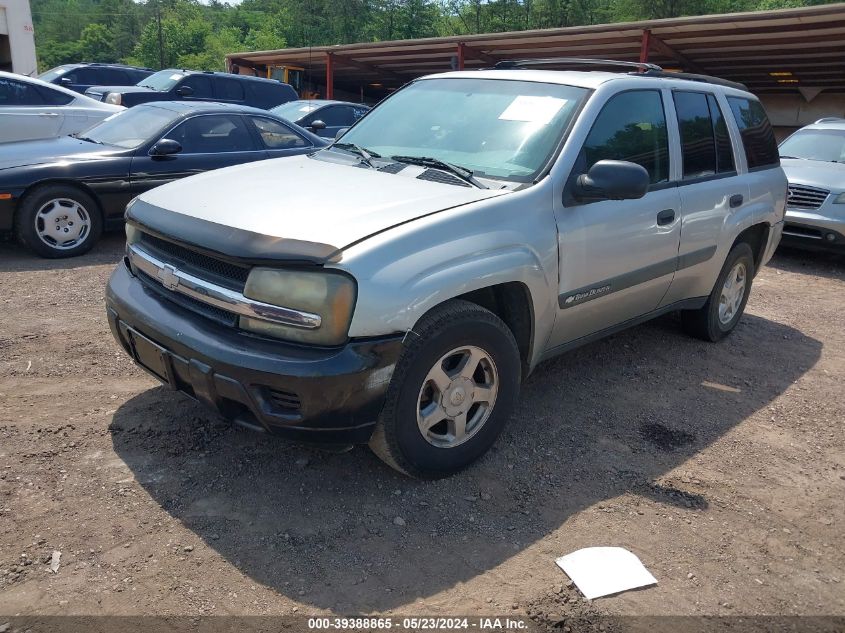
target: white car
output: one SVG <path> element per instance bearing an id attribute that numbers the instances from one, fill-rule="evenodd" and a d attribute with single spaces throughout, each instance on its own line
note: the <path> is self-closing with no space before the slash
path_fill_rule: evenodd
<path id="1" fill-rule="evenodd" d="M 125 108 L 100 102 L 62 87 L 50 84 L 41 80 L 7 72 L 0 72 L 0 143 L 15 141 L 52 138 L 68 135 L 84 131 L 105 118 Z"/>

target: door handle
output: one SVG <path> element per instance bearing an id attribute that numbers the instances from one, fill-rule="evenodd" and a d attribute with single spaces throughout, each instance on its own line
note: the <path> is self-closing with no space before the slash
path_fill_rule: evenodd
<path id="1" fill-rule="evenodd" d="M 51 118 L 55 118 L 59 116 L 58 113 L 40 113 L 38 114 L 42 117 Z"/>
<path id="2" fill-rule="evenodd" d="M 736 194 L 731 196 L 729 200 L 729 204 L 731 208 L 735 208 L 740 206 L 743 204 L 744 198 L 742 194 Z"/>
<path id="3" fill-rule="evenodd" d="M 675 213 L 674 209 L 665 209 L 657 214 L 657 222 L 658 226 L 663 226 L 671 224 L 675 219 Z"/>

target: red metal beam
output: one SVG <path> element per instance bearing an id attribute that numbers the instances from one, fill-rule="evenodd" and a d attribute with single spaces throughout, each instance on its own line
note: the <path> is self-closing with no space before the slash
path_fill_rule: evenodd
<path id="1" fill-rule="evenodd" d="M 647 63 L 649 58 L 650 45 L 651 39 L 651 33 L 650 29 L 643 29 L 642 36 L 640 51 L 640 63 Z"/>
<path id="2" fill-rule="evenodd" d="M 334 79 L 333 56 L 332 52 L 326 52 L 326 99 L 333 99 Z"/>

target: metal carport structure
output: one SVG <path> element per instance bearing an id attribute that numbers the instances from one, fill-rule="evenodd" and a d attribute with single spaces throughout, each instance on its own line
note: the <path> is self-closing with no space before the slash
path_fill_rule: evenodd
<path id="1" fill-rule="evenodd" d="M 488 67 L 502 60 L 555 57 L 580 57 L 653 62 L 665 68 L 714 75 L 743 83 L 763 98 L 777 126 L 796 126 L 817 115 L 845 116 L 845 2 L 804 8 L 701 16 L 537 30 L 285 49 L 229 54 L 225 60 L 230 71 L 261 74 L 270 65 L 304 66 L 310 84 L 320 88 L 323 96 L 376 100 L 417 76 L 454 69 Z"/>

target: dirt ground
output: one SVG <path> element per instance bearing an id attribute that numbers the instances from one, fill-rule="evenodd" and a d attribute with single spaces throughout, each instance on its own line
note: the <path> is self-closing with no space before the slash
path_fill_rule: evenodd
<path id="1" fill-rule="evenodd" d="M 552 628 L 572 614 L 649 615 L 845 615 L 845 257 L 782 252 L 757 277 L 746 315 L 731 337 L 716 345 L 688 339 L 671 316 L 583 348 L 539 367 L 525 384 L 517 413 L 489 456 L 460 476 L 432 483 L 406 479 L 383 465 L 363 446 L 342 454 L 326 453 L 231 427 L 180 395 L 165 390 L 129 361 L 112 339 L 104 316 L 103 287 L 122 250 L 121 235 L 112 235 L 85 257 L 57 262 L 37 259 L 12 244 L 0 244 L 0 614 L 288 614 L 292 613 L 521 614 Z M 658 580 L 658 586 L 585 603 L 553 559 L 585 546 L 618 545 L 635 552 Z M 48 565 L 53 551 L 62 552 L 57 574 Z"/>

